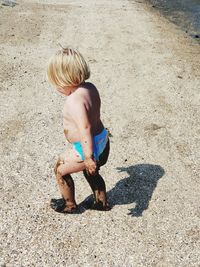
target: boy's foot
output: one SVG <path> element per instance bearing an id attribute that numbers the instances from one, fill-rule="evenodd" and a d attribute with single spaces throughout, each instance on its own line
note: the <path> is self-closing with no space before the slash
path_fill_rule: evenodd
<path id="1" fill-rule="evenodd" d="M 89 199 L 84 202 L 84 206 L 88 209 L 96 210 L 101 211 L 107 211 L 111 210 L 111 207 L 107 204 L 106 203 L 105 207 L 101 201 L 96 202 L 96 201 L 92 199 Z"/>
<path id="2" fill-rule="evenodd" d="M 78 213 L 78 209 L 77 205 L 71 206 L 72 207 L 67 206 L 64 199 L 62 198 L 60 199 L 51 199 L 50 205 L 52 209 L 56 211 L 56 212 L 63 213 L 69 213 L 71 214 Z"/>
<path id="3" fill-rule="evenodd" d="M 104 207 L 103 204 L 100 200 L 100 202 L 94 202 L 94 203 L 91 208 L 92 209 L 102 211 L 108 211 L 112 209 L 110 207 L 107 203 Z"/>

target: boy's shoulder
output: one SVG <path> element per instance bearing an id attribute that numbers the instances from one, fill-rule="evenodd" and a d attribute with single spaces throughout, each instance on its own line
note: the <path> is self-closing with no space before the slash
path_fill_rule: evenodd
<path id="1" fill-rule="evenodd" d="M 96 86 L 92 83 L 90 82 L 86 82 L 80 86 L 79 89 L 83 90 L 84 91 L 93 90 L 97 90 Z"/>
<path id="2" fill-rule="evenodd" d="M 80 86 L 76 92 L 75 90 L 75 93 L 71 95 L 74 98 L 72 99 L 76 99 L 80 97 L 80 98 L 85 96 L 86 97 L 91 95 L 91 93 L 93 93 L 98 92 L 98 91 L 94 84 L 87 82 L 89 83 L 86 83 Z"/>
<path id="3" fill-rule="evenodd" d="M 94 84 L 87 82 L 79 87 L 75 92 L 68 96 L 66 100 L 66 104 L 73 105 L 75 102 L 77 105 L 78 101 L 79 103 L 83 102 L 89 97 L 90 99 L 91 92 L 98 92 L 98 91 Z"/>

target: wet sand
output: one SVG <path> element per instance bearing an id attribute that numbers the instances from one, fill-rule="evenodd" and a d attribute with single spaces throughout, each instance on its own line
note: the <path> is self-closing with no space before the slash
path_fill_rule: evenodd
<path id="1" fill-rule="evenodd" d="M 177 25 L 184 31 L 189 35 L 194 38 L 200 43 L 200 1 L 198 0 L 147 0 L 148 3 L 152 3 L 152 7 L 157 9 L 165 16 L 171 21 Z"/>
<path id="2" fill-rule="evenodd" d="M 196 42 L 141 1 L 132 0 L 104 1 L 83 0 L 71 1 L 29 1 L 22 1 L 14 7 L 0 6 L 0 60 L 1 67 L 0 78 L 1 154 L 1 209 L 0 266 L 12 267 L 19 266 L 99 267 L 138 266 L 200 266 L 200 232 L 199 221 L 200 215 L 199 196 L 200 136 L 199 51 L 200 47 Z M 46 62 L 51 53 L 57 49 L 57 43 L 72 45 L 76 47 L 83 53 L 90 64 L 92 74 L 91 79 L 99 89 L 102 100 L 102 120 L 111 133 L 111 152 L 108 164 L 100 171 L 106 182 L 109 201 L 113 207 L 110 212 L 101 212 L 89 210 L 80 207 L 80 214 L 66 215 L 55 213 L 49 206 L 50 198 L 60 197 L 53 173 L 53 166 L 57 156 L 66 146 L 62 126 L 62 107 L 64 99 L 53 90 L 46 81 Z M 92 193 L 82 174 L 74 175 L 77 202 L 80 203 Z"/>

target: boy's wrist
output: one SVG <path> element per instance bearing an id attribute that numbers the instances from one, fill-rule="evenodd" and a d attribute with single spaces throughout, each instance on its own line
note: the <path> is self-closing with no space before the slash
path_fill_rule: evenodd
<path id="1" fill-rule="evenodd" d="M 89 156 L 85 156 L 85 160 L 93 159 L 93 155 L 87 155 Z"/>

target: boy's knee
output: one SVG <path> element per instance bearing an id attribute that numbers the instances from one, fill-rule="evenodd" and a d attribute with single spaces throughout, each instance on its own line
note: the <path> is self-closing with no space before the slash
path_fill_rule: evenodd
<path id="1" fill-rule="evenodd" d="M 71 173 L 69 173 L 66 167 L 67 166 L 63 166 L 64 162 L 60 162 L 56 168 L 56 176 L 60 176 L 65 177 L 70 176 Z"/>
<path id="2" fill-rule="evenodd" d="M 63 163 L 59 163 L 57 167 L 56 168 L 56 175 L 59 176 L 63 176 L 63 175 L 62 171 L 61 166 Z"/>
<path id="3" fill-rule="evenodd" d="M 59 158 L 56 163 L 54 167 L 54 171 L 56 175 L 58 174 L 58 170 L 61 164 L 64 164 L 64 161 Z"/>

